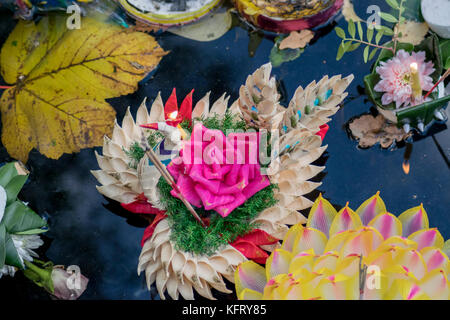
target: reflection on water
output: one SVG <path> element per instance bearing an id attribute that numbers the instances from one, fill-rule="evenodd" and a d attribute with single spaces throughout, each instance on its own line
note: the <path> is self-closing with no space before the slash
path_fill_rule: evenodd
<path id="1" fill-rule="evenodd" d="M 355 142 L 347 138 L 345 123 L 354 116 L 368 111 L 371 105 L 358 89 L 370 66 L 363 63 L 361 53 L 348 54 L 337 64 L 335 57 L 339 41 L 333 31 L 323 35 L 319 41 L 307 48 L 298 60 L 284 64 L 272 71 L 282 84 L 288 98 L 292 96 L 296 87 L 319 79 L 325 74 L 355 74 L 355 79 L 349 88 L 349 99 L 345 106 L 334 116 L 324 143 L 329 145 L 325 156 L 318 160 L 322 164 L 326 163 L 326 171 L 315 181 L 322 181 L 319 191 L 338 208 L 345 205 L 344 201 L 350 200 L 350 207 L 355 207 L 379 190 L 388 208 L 396 215 L 407 209 L 422 203 L 427 211 L 431 226 L 438 227 L 445 239 L 450 237 L 450 225 L 448 216 L 450 177 L 450 172 L 446 158 L 450 152 L 450 132 L 445 125 L 441 125 L 434 135 L 413 141 L 414 151 L 408 156 L 411 169 L 407 176 L 400 167 L 406 157 L 409 147 L 383 150 L 376 146 L 366 150 L 358 149 Z M 66 265 L 77 264 L 90 280 L 89 285 L 81 299 L 139 299 L 158 298 L 156 292 L 147 292 L 144 276 L 137 277 L 137 265 L 140 252 L 140 242 L 146 222 L 125 212 L 116 204 L 109 202 L 96 191 L 96 181 L 89 171 L 98 168 L 94 153 L 91 148 L 72 155 L 64 155 L 58 161 L 45 158 L 36 151 L 32 151 L 27 165 L 31 172 L 29 181 L 20 194 L 21 199 L 28 202 L 36 212 L 48 216 L 50 231 L 45 235 L 46 245 L 40 252 L 52 261 Z M 122 119 L 128 105 L 134 115 L 143 98 L 148 97 L 151 101 L 159 91 L 167 98 L 174 86 L 182 97 L 195 87 L 194 101 L 211 90 L 212 100 L 218 99 L 224 91 L 232 95 L 231 100 L 237 99 L 239 87 L 250 73 L 267 61 L 273 44 L 271 40 L 263 38 L 251 58 L 248 53 L 249 41 L 248 31 L 238 27 L 231 30 L 220 39 L 209 43 L 202 43 L 189 40 L 167 33 L 158 36 L 158 41 L 165 50 L 170 50 L 170 54 L 163 58 L 157 71 L 134 94 L 107 101 L 116 109 L 118 119 Z M 2 292 L 8 292 L 10 297 L 49 299 L 48 295 L 29 283 L 19 273 L 16 279 L 2 279 Z M 0 23 L 0 44 L 13 28 L 14 21 L 2 12 Z M 0 163 L 10 160 L 5 148 L 0 147 Z M 356 11 L 365 12 L 364 4 L 356 2 Z"/>

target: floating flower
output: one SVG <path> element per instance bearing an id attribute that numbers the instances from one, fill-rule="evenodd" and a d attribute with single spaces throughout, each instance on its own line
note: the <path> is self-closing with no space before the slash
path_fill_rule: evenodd
<path id="1" fill-rule="evenodd" d="M 411 68 L 411 64 L 416 63 L 420 81 L 421 88 L 426 91 L 431 90 L 433 86 L 433 81 L 430 76 L 435 70 L 433 66 L 433 62 L 425 62 L 425 52 L 423 51 L 409 53 L 402 49 L 398 51 L 396 56 L 385 62 L 380 62 L 380 66 L 376 67 L 376 71 L 379 75 L 381 79 L 374 88 L 375 91 L 384 93 L 381 99 L 383 105 L 387 105 L 394 101 L 396 105 L 396 108 L 400 108 L 402 105 L 406 107 L 411 105 L 415 105 L 424 102 L 419 99 L 412 99 L 413 90 L 412 89 Z"/>
<path id="2" fill-rule="evenodd" d="M 55 298 L 63 300 L 77 300 L 86 289 L 89 279 L 85 277 L 77 266 L 71 266 L 66 269 L 60 265 L 55 265 L 51 262 L 44 262 L 37 260 L 33 263 L 26 261 L 25 264 L 26 268 L 23 274 L 37 285 L 45 289 L 48 293 L 52 294 Z"/>
<path id="3" fill-rule="evenodd" d="M 64 267 L 60 266 L 54 266 L 51 272 L 51 278 L 53 285 L 53 292 L 50 292 L 57 298 L 63 300 L 77 300 L 86 289 L 89 279 L 80 273 L 81 274 L 74 274 L 69 270 L 64 269 Z"/>
<path id="4" fill-rule="evenodd" d="M 11 237 L 21 262 L 23 264 L 25 260 L 30 262 L 33 261 L 33 257 L 39 257 L 33 250 L 38 248 L 44 244 L 40 236 L 35 234 L 31 235 L 20 235 L 12 234 Z"/>
<path id="5" fill-rule="evenodd" d="M 319 196 L 312 208 L 305 228 L 300 224 L 293 226 L 286 235 L 281 248 L 274 251 L 267 261 L 265 268 L 253 262 L 248 261 L 240 265 L 235 272 L 236 291 L 239 299 L 432 299 L 450 299 L 449 283 L 450 263 L 445 251 L 443 238 L 436 228 L 429 228 L 427 214 L 422 205 L 409 209 L 397 217 L 387 212 L 384 202 L 377 194 L 365 201 L 355 212 L 346 205 L 338 213 L 328 201 Z"/>
<path id="6" fill-rule="evenodd" d="M 322 140 L 328 128 L 327 123 L 332 115 L 339 110 L 339 105 L 348 94 L 344 91 L 353 79 L 352 75 L 344 78 L 340 75 L 331 77 L 325 76 L 319 82 L 314 81 L 305 88 L 298 87 L 287 109 L 281 106 L 275 78 L 271 76 L 271 63 L 262 66 L 249 76 L 239 91 L 239 98 L 228 107 L 229 96 L 225 94 L 211 104 L 208 94 L 197 102 L 192 111 L 194 126 L 198 122 L 206 125 L 210 120 L 221 122 L 234 118 L 245 121 L 246 128 L 275 130 L 279 135 L 279 150 L 272 149 L 274 159 L 267 154 L 270 165 L 265 170 L 271 184 L 278 185 L 273 190 L 273 198 L 278 202 L 258 213 L 249 223 L 259 226 L 213 252 L 194 253 L 178 239 L 190 239 L 184 228 L 175 228 L 168 211 L 168 204 L 161 199 L 160 172 L 151 165 L 144 153 L 131 166 L 129 153 L 123 152 L 141 141 L 142 133 L 147 136 L 151 131 L 141 129 L 141 125 L 166 121 L 164 105 L 159 93 L 149 111 L 144 102 L 138 109 L 135 120 L 128 109 L 120 127 L 117 122 L 111 138 L 105 137 L 102 156 L 96 154 L 100 169 L 92 172 L 99 182 L 98 191 L 107 197 L 120 202 L 124 208 L 133 212 L 155 214 L 155 219 L 144 232 L 142 252 L 139 258 L 138 273 L 145 272 L 148 288 L 155 284 L 161 298 L 165 299 L 165 292 L 173 299 L 178 299 L 180 294 L 184 299 L 194 299 L 194 292 L 209 299 L 214 299 L 212 289 L 231 294 L 223 279 L 233 282 L 235 269 L 242 262 L 250 259 L 263 263 L 267 257 L 267 252 L 279 246 L 279 242 L 289 230 L 288 226 L 307 220 L 299 211 L 311 207 L 313 202 L 304 197 L 321 184 L 309 180 L 322 171 L 325 167 L 312 165 L 325 151 L 328 146 L 322 145 Z M 233 214 L 216 220 L 234 219 L 237 215 Z"/>
<path id="7" fill-rule="evenodd" d="M 226 137 L 222 131 L 209 129 L 198 123 L 194 128 L 190 140 L 184 144 L 179 157 L 175 158 L 167 168 L 176 181 L 178 187 L 185 198 L 193 205 L 197 207 L 203 207 L 207 210 L 214 210 L 225 217 L 259 191 L 270 185 L 269 177 L 261 175 L 257 157 L 258 143 L 258 135 L 254 133 L 233 133 Z M 178 197 L 177 191 L 172 190 L 172 196 Z M 250 141 L 245 141 L 248 135 Z M 253 152 L 254 158 L 250 153 Z"/>
<path id="8" fill-rule="evenodd" d="M 17 270 L 21 270 L 25 276 L 37 285 L 43 288 L 60 299 L 76 299 L 85 291 L 88 279 L 80 274 L 62 274 L 61 269 L 53 269 L 53 263 L 38 261 L 38 255 L 34 250 L 39 248 L 44 243 L 39 234 L 46 231 L 47 222 L 16 197 L 28 178 L 28 171 L 18 163 L 6 163 L 0 167 L 0 254 L 0 274 L 0 278 L 4 275 L 14 276 Z M 77 280 L 72 284 L 69 280 Z M 37 267 L 40 265 L 45 268 Z"/>

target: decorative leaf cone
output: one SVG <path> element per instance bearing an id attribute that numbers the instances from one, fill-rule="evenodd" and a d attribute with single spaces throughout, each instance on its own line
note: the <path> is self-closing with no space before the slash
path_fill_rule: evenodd
<path id="1" fill-rule="evenodd" d="M 352 75 L 342 79 L 340 74 L 331 78 L 324 77 L 317 83 L 313 80 L 304 90 L 301 86 L 297 89 L 284 115 L 282 123 L 283 125 L 283 132 L 289 132 L 289 130 L 306 128 L 312 131 L 318 131 L 320 127 L 331 120 L 329 117 L 335 114 L 339 109 L 338 105 L 343 101 L 348 94 L 345 90 L 355 77 Z"/>
<path id="2" fill-rule="evenodd" d="M 304 196 L 316 188 L 321 184 L 307 181 L 325 168 L 310 164 L 322 155 L 326 148 L 317 132 L 319 127 L 327 121 L 327 117 L 338 110 L 337 106 L 342 100 L 343 92 L 342 81 L 321 81 L 319 84 L 328 83 L 334 92 L 330 97 L 328 106 L 331 111 L 325 115 L 318 113 L 322 119 L 314 121 L 315 113 L 308 115 L 317 126 L 313 126 L 281 132 L 283 116 L 286 109 L 279 104 L 279 94 L 276 89 L 274 78 L 270 78 L 271 64 L 265 64 L 246 79 L 246 84 L 241 87 L 239 98 L 228 108 L 228 98 L 225 94 L 210 106 L 209 93 L 197 102 L 192 112 L 193 123 L 202 122 L 209 117 L 225 118 L 227 111 L 240 120 L 245 120 L 249 126 L 272 129 L 280 133 L 280 152 L 274 156 L 269 164 L 267 174 L 272 184 L 278 184 L 278 189 L 274 189 L 274 195 L 278 202 L 273 206 L 262 211 L 251 222 L 257 223 L 259 231 L 256 235 L 265 235 L 266 239 L 282 239 L 288 230 L 288 225 L 307 222 L 305 218 L 297 211 L 311 207 L 313 203 Z M 179 249 L 171 239 L 172 232 L 169 221 L 163 215 L 159 215 L 145 233 L 143 240 L 143 248 L 139 260 L 138 274 L 145 270 L 148 288 L 155 283 L 162 300 L 166 290 L 172 299 L 178 299 L 179 295 L 186 299 L 194 299 L 193 289 L 206 298 L 213 299 L 211 288 L 226 293 L 231 292 L 226 288 L 223 278 L 233 282 L 233 274 L 236 267 L 248 259 L 237 249 L 248 244 L 242 238 L 239 246 L 225 245 L 211 255 L 196 255 Z M 145 102 L 139 107 L 135 122 L 128 109 L 121 127 L 116 123 L 112 138 L 105 138 L 103 156 L 97 155 L 100 170 L 92 171 L 101 185 L 97 187 L 99 192 L 107 197 L 125 204 L 134 203 L 144 195 L 145 202 L 155 208 L 165 210 L 165 204 L 160 202 L 160 195 L 157 185 L 160 175 L 144 156 L 134 169 L 130 164 L 130 158 L 126 151 L 135 143 L 141 141 L 141 124 L 164 121 L 164 107 L 159 94 L 148 113 Z M 279 242 L 258 240 L 260 248 L 271 251 L 279 246 Z M 259 102 L 252 105 L 253 94 Z M 347 85 L 351 81 L 350 77 L 345 80 Z M 297 97 L 298 102 L 303 98 Z"/>
<path id="3" fill-rule="evenodd" d="M 238 267 L 235 273 L 236 292 L 239 299 L 406 299 L 450 299 L 449 282 L 450 263 L 447 254 L 449 246 L 449 240 L 445 244 L 442 236 L 436 228 L 429 228 L 428 217 L 422 205 L 409 209 L 397 217 L 387 212 L 384 202 L 377 194 L 365 201 L 355 212 L 346 205 L 338 213 L 328 201 L 319 196 L 312 208 L 305 228 L 300 224 L 293 226 L 286 235 L 281 248 L 273 251 L 266 264 L 265 268 L 251 261 L 245 262 Z"/>

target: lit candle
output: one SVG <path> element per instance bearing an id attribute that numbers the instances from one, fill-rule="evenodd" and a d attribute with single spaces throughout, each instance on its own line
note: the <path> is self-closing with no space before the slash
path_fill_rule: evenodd
<path id="1" fill-rule="evenodd" d="M 410 83 L 412 91 L 412 95 L 415 100 L 420 99 L 422 95 L 422 91 L 419 74 L 418 71 L 418 66 L 416 62 L 410 64 Z"/>
<path id="2" fill-rule="evenodd" d="M 183 140 L 187 138 L 188 136 L 186 132 L 183 129 L 179 123 L 176 126 L 179 131 L 180 131 L 181 137 Z M 177 119 L 178 115 L 178 111 L 171 112 L 168 116 L 171 121 L 178 122 L 179 119 Z"/>

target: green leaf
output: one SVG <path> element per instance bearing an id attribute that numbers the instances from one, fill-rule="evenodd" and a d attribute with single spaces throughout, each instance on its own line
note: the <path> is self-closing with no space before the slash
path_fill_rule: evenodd
<path id="1" fill-rule="evenodd" d="M 425 51 L 426 55 L 426 61 L 432 61 L 434 65 L 435 71 L 430 75 L 434 82 L 438 81 L 443 72 L 444 64 L 447 59 L 443 60 L 442 47 L 440 46 L 439 39 L 436 34 L 433 33 L 432 35 L 427 37 L 418 45 L 414 47 L 414 51 L 418 52 L 419 51 Z"/>
<path id="2" fill-rule="evenodd" d="M 450 68 L 450 60 L 449 62 L 450 56 L 450 39 L 446 40 L 441 41 L 439 46 L 442 54 L 442 59 L 444 63 L 444 68 L 446 69 Z"/>
<path id="3" fill-rule="evenodd" d="M 343 46 L 344 48 L 344 52 L 348 52 L 349 48 L 350 48 L 352 43 L 351 41 L 346 41 L 348 42 L 345 42 Z"/>
<path id="4" fill-rule="evenodd" d="M 369 51 L 370 47 L 368 46 L 366 46 L 363 53 L 364 58 L 364 62 L 367 63 L 368 59 Z"/>
<path id="5" fill-rule="evenodd" d="M 394 35 L 394 31 L 391 29 L 385 26 L 381 26 L 379 27 L 383 30 L 383 34 L 387 36 L 391 36 Z"/>
<path id="6" fill-rule="evenodd" d="M 367 30 L 367 40 L 370 44 L 371 42 L 373 37 L 374 31 L 374 27 L 369 27 Z"/>
<path id="7" fill-rule="evenodd" d="M 345 51 L 347 52 L 351 52 L 357 49 L 361 44 L 362 43 L 356 42 L 352 44 L 351 44 L 349 48 Z"/>
<path id="8" fill-rule="evenodd" d="M 414 120 L 419 119 L 423 119 L 425 123 L 429 123 L 433 117 L 434 111 L 443 107 L 450 101 L 450 94 L 441 98 L 432 100 L 416 106 L 411 107 L 401 111 L 397 112 L 397 119 L 400 121 L 404 119 L 412 119 Z"/>
<path id="9" fill-rule="evenodd" d="M 345 36 L 345 31 L 341 28 L 340 27 L 336 27 L 335 29 L 337 36 L 343 39 L 345 39 L 346 35 Z"/>
<path id="10" fill-rule="evenodd" d="M 408 1 L 403 1 L 403 5 L 402 3 L 403 9 L 401 13 L 402 13 L 402 17 L 407 18 L 405 19 L 410 20 L 420 22 L 424 22 L 424 20 L 421 14 L 421 0 L 406 0 Z"/>
<path id="11" fill-rule="evenodd" d="M 344 47 L 344 42 L 342 41 L 338 49 L 336 60 L 339 61 L 343 56 L 345 52 Z"/>
<path id="12" fill-rule="evenodd" d="M 15 201 L 10 205 L 6 207 L 4 216 L 3 221 L 8 232 L 13 234 L 15 233 L 22 232 L 34 229 L 39 229 L 46 226 L 46 222 L 38 215 L 28 207 L 20 201 Z"/>
<path id="13" fill-rule="evenodd" d="M 11 237 L 10 234 L 6 233 L 5 238 L 5 245 L 6 251 L 5 260 L 5 264 L 12 266 L 14 266 L 20 269 L 23 269 L 24 267 Z"/>
<path id="14" fill-rule="evenodd" d="M 291 49 L 289 48 L 281 50 L 279 48 L 279 43 L 283 40 L 281 39 L 283 38 L 279 37 L 273 47 L 270 53 L 269 58 L 273 66 L 276 67 L 280 66 L 282 63 L 292 61 L 298 58 L 304 51 L 304 49 Z"/>
<path id="15" fill-rule="evenodd" d="M 21 235 L 28 235 L 39 234 L 44 233 L 48 231 L 47 229 L 42 229 L 42 228 L 40 229 L 32 229 L 25 231 L 21 232 L 17 232 L 14 234 Z"/>
<path id="16" fill-rule="evenodd" d="M 0 185 L 4 187 L 16 176 L 18 175 L 18 173 L 14 163 L 13 162 L 5 164 L 1 167 L 0 168 Z"/>
<path id="17" fill-rule="evenodd" d="M 374 48 L 371 52 L 368 59 L 369 61 L 373 59 L 376 53 L 378 52 L 379 48 Z"/>
<path id="18" fill-rule="evenodd" d="M 392 15 L 387 13 L 381 12 L 379 12 L 379 16 L 384 20 L 388 22 L 395 23 L 399 22 L 397 21 L 399 20 Z"/>
<path id="19" fill-rule="evenodd" d="M 376 36 L 375 41 L 377 45 L 378 45 L 384 33 L 382 32 L 384 32 L 383 29 L 379 29 Z"/>
<path id="20" fill-rule="evenodd" d="M 11 204 L 13 202 L 17 199 L 17 196 L 20 191 L 25 183 L 27 181 L 28 177 L 27 175 L 17 175 L 11 179 L 9 183 L 5 186 L 5 190 L 7 194 L 7 205 Z"/>
<path id="21" fill-rule="evenodd" d="M 399 2 L 398 4 L 396 0 L 386 0 L 386 3 L 394 9 L 398 10 L 400 9 Z"/>
<path id="22" fill-rule="evenodd" d="M 355 37 L 355 33 L 356 31 L 355 24 L 352 19 L 348 23 L 348 29 L 349 33 L 353 40 Z"/>
<path id="23" fill-rule="evenodd" d="M 360 41 L 361 40 L 363 40 L 363 31 L 362 26 L 360 21 L 358 21 L 357 24 L 358 33 Z"/>
<path id="24" fill-rule="evenodd" d="M 0 224 L 0 269 L 2 269 L 5 263 L 6 251 L 5 244 L 6 230 L 4 224 L 2 224 L 4 223 Z"/>

